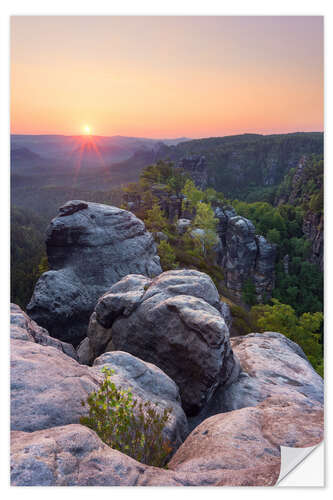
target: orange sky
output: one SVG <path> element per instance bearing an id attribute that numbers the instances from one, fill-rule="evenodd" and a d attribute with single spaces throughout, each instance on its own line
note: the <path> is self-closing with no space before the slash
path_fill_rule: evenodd
<path id="1" fill-rule="evenodd" d="M 69 17 L 13 17 L 11 22 L 11 132 L 23 134 L 80 134 L 87 124 L 95 135 L 120 135 L 162 138 L 183 136 L 194 137 L 220 136 L 246 132 L 273 133 L 296 131 L 323 131 L 323 17 Z"/>

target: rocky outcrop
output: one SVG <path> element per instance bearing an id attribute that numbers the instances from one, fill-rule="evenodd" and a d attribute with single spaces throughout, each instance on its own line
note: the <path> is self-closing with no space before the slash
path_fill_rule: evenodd
<path id="1" fill-rule="evenodd" d="M 211 396 L 218 385 L 227 383 L 235 374 L 237 367 L 230 346 L 228 328 L 221 314 L 221 306 L 217 289 L 208 275 L 192 270 L 167 271 L 153 280 L 140 275 L 130 275 L 113 286 L 97 303 L 88 334 L 94 356 L 110 348 L 110 341 L 114 349 L 126 351 L 146 361 L 156 364 L 176 382 L 179 387 L 184 410 L 189 414 L 196 414 Z"/>
<path id="2" fill-rule="evenodd" d="M 12 432 L 11 441 L 11 486 L 196 486 L 270 486 L 276 483 L 280 470 L 280 446 L 308 447 L 319 443 L 323 436 L 323 409 L 319 406 L 307 404 L 306 398 L 300 396 L 296 402 L 290 402 L 277 398 L 270 398 L 254 408 L 247 408 L 218 415 L 206 420 L 193 431 L 169 462 L 167 470 L 145 465 L 105 445 L 92 430 L 80 425 L 70 425 L 29 433 L 17 431 Z"/>
<path id="3" fill-rule="evenodd" d="M 177 385 L 157 367 L 125 352 L 107 352 L 96 359 L 93 367 L 82 366 L 63 351 L 59 341 L 52 345 L 47 343 L 47 332 L 41 329 L 16 307 L 12 307 L 11 352 L 12 358 L 11 377 L 12 387 L 11 482 L 12 486 L 113 486 L 118 485 L 159 486 L 251 486 L 275 485 L 280 471 L 280 446 L 307 447 L 317 445 L 323 438 L 323 380 L 313 370 L 299 346 L 280 334 L 269 332 L 232 339 L 232 346 L 240 360 L 242 371 L 233 370 L 226 385 L 221 383 L 201 414 L 196 426 L 174 454 L 165 469 L 145 465 L 105 445 L 92 430 L 77 423 L 84 410 L 80 404 L 102 379 L 101 367 L 109 367 L 114 370 L 113 379 L 119 388 L 131 388 L 134 397 L 143 402 L 147 401 L 158 402 L 162 409 L 170 407 L 173 413 L 164 434 L 178 446 L 187 435 L 187 422 L 181 406 Z M 214 312 L 220 308 L 215 291 L 207 276 L 197 272 L 184 271 L 180 277 L 176 272 L 164 273 L 157 279 L 151 280 L 143 276 L 129 276 L 113 286 L 113 298 L 106 294 L 99 313 L 104 323 L 112 322 L 112 329 L 118 320 L 131 318 L 146 301 L 151 305 L 145 309 L 150 327 L 159 319 L 164 330 L 163 338 L 155 328 L 156 341 L 155 348 L 162 360 L 169 347 L 168 336 L 173 335 L 174 347 L 181 352 L 185 344 L 181 337 L 183 331 L 170 315 L 163 320 L 165 309 L 160 305 L 166 300 L 186 297 L 188 311 L 177 310 L 187 327 L 187 345 L 200 348 L 202 369 L 212 359 L 204 344 L 197 340 L 191 330 L 206 336 L 211 346 L 218 345 Z M 146 338 L 141 337 L 144 349 L 154 348 L 154 338 L 147 327 Z M 188 364 L 184 362 L 183 378 L 188 377 L 187 384 L 197 386 L 197 379 L 186 371 Z M 224 351 L 218 354 L 220 359 L 231 353 L 230 347 L 224 341 Z M 214 403 L 217 414 L 210 417 L 207 408 Z M 199 309 L 194 308 L 191 298 L 201 301 Z M 128 327 L 133 330 L 141 324 L 134 321 Z"/>
<path id="4" fill-rule="evenodd" d="M 80 403 L 87 398 L 89 393 L 97 389 L 98 385 L 103 378 L 100 370 L 104 367 L 111 368 L 114 372 L 112 379 L 117 387 L 131 390 L 134 399 L 141 402 L 151 401 L 157 403 L 160 409 L 168 408 L 172 411 L 165 427 L 164 433 L 174 450 L 182 443 L 188 433 L 187 419 L 181 405 L 178 386 L 162 370 L 125 352 L 117 352 L 107 353 L 95 360 L 94 367 L 83 366 L 64 353 L 56 342 L 62 343 L 49 337 L 55 343 L 47 344 L 44 338 L 42 344 L 36 343 L 32 332 L 32 328 L 38 333 L 39 327 L 22 312 L 17 312 L 18 306 L 12 311 L 11 340 L 11 429 L 30 432 L 62 425 L 77 423 L 85 411 Z M 18 322 L 18 313 L 23 319 Z M 48 336 L 44 329 L 44 336 Z"/>
<path id="5" fill-rule="evenodd" d="M 49 331 L 52 336 L 71 343 L 77 346 L 86 334 L 89 318 L 99 297 L 105 293 L 115 282 L 130 273 L 138 273 L 149 276 L 157 275 L 162 271 L 159 262 L 153 237 L 145 228 L 144 223 L 129 212 L 115 207 L 80 201 L 71 201 L 59 209 L 59 215 L 53 220 L 48 228 L 46 242 L 48 259 L 50 270 L 42 275 L 38 281 L 27 309 L 30 316 Z"/>
<path id="6" fill-rule="evenodd" d="M 323 380 L 314 370 L 300 347 L 282 334 L 273 332 L 264 333 L 252 333 L 245 336 L 231 338 L 231 346 L 241 365 L 241 370 L 237 380 L 227 387 L 220 387 L 200 414 L 190 420 L 190 427 L 194 428 L 197 424 L 206 418 L 219 413 L 232 411 L 247 407 L 254 407 L 272 396 L 284 399 L 291 402 L 296 400 L 300 395 L 306 397 L 310 404 L 323 405 L 324 391 Z"/>
<path id="7" fill-rule="evenodd" d="M 237 298 L 241 299 L 243 286 L 248 279 L 254 283 L 257 300 L 261 303 L 265 298 L 269 298 L 274 287 L 274 271 L 275 267 L 276 245 L 270 243 L 262 236 L 256 235 L 254 226 L 251 221 L 243 217 L 236 215 L 233 209 L 218 207 L 215 210 L 215 215 L 218 219 L 218 234 L 222 244 L 220 252 L 219 262 L 224 270 L 226 286 Z"/>

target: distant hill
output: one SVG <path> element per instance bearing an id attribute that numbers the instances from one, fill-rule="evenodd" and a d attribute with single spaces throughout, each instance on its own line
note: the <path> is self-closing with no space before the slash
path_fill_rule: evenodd
<path id="1" fill-rule="evenodd" d="M 11 162 L 37 162 L 39 163 L 42 159 L 39 155 L 33 152 L 29 149 L 25 147 L 17 147 L 19 148 L 15 148 L 11 149 Z"/>
<path id="2" fill-rule="evenodd" d="M 86 148 L 86 155 L 80 156 L 80 137 L 54 136 L 12 136 L 12 160 L 11 164 L 12 182 L 12 201 L 19 207 L 31 207 L 38 212 L 46 211 L 55 215 L 57 207 L 69 199 L 84 193 L 87 201 L 107 201 L 110 197 L 109 193 L 131 182 L 136 182 L 143 168 L 160 160 L 170 160 L 177 164 L 192 163 L 181 161 L 185 159 L 204 157 L 203 161 L 198 162 L 199 169 L 194 177 L 200 186 L 201 171 L 207 187 L 211 186 L 225 194 L 228 198 L 249 201 L 268 201 L 273 202 L 277 188 L 289 171 L 296 167 L 302 156 L 323 153 L 323 134 L 319 132 L 272 135 L 248 134 L 224 137 L 188 140 L 169 145 L 155 140 L 117 136 L 106 138 L 93 138 L 98 145 L 102 160 L 92 149 Z M 25 157 L 24 170 L 20 167 Z"/>
<path id="3" fill-rule="evenodd" d="M 57 135 L 19 135 L 13 134 L 11 137 L 11 150 L 26 148 L 32 152 L 42 156 L 44 159 L 67 160 L 80 149 L 82 149 L 82 145 L 91 143 L 102 153 L 109 162 L 113 163 L 122 159 L 126 159 L 139 150 L 149 150 L 157 148 L 162 144 L 169 145 L 175 145 L 183 141 L 188 140 L 187 138 L 169 139 L 159 139 L 141 138 L 121 136 L 83 136 L 77 135 L 73 136 Z M 87 157 L 91 156 L 91 152 L 88 148 L 84 148 L 84 153 Z"/>
<path id="4" fill-rule="evenodd" d="M 204 156 L 204 167 L 207 171 L 209 185 L 231 197 L 242 196 L 252 188 L 277 186 L 283 179 L 285 175 L 291 168 L 295 168 L 300 159 L 304 155 L 323 153 L 323 133 L 319 132 L 299 133 L 271 135 L 248 134 L 216 138 L 211 138 L 186 141 L 174 146 L 161 146 L 157 154 L 158 158 L 174 161 L 199 156 Z"/>

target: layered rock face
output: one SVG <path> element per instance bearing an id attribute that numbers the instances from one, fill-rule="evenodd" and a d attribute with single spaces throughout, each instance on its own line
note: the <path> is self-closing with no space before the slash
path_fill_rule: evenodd
<path id="1" fill-rule="evenodd" d="M 27 309 L 31 317 L 48 330 L 53 337 L 78 345 L 86 333 L 89 318 L 99 297 L 121 278 L 131 273 L 138 273 L 149 276 L 157 275 L 162 271 L 159 262 L 153 237 L 145 228 L 144 223 L 129 212 L 115 207 L 80 201 L 71 201 L 59 209 L 59 215 L 53 220 L 48 228 L 46 242 L 48 259 L 50 270 L 42 275 L 38 281 Z"/>
<path id="2" fill-rule="evenodd" d="M 210 397 L 218 385 L 227 383 L 230 379 L 238 374 L 237 367 L 230 345 L 228 328 L 221 314 L 221 306 L 217 289 L 208 275 L 192 270 L 167 271 L 153 280 L 139 275 L 130 275 L 113 286 L 97 303 L 90 325 L 88 335 L 93 355 L 98 355 L 103 351 L 111 348 L 128 352 L 158 366 L 170 376 L 179 386 L 184 410 L 189 414 L 196 414 Z"/>
<path id="3" fill-rule="evenodd" d="M 270 243 L 262 236 L 256 235 L 254 226 L 251 221 L 243 217 L 236 215 L 233 209 L 224 209 L 218 206 L 215 210 L 215 214 L 219 221 L 218 226 L 218 232 L 222 245 L 220 252 L 220 264 L 224 268 L 226 285 L 236 297 L 241 298 L 243 286 L 246 280 L 251 279 L 254 284 L 258 301 L 262 302 L 265 297 L 270 297 L 274 286 L 274 276 L 276 249 L 276 245 Z"/>

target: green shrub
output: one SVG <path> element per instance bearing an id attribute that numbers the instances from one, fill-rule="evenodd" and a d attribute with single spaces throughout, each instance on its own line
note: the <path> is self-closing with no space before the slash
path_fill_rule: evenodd
<path id="1" fill-rule="evenodd" d="M 150 402 L 140 403 L 134 399 L 130 391 L 118 389 L 111 380 L 111 376 L 114 371 L 104 367 L 102 371 L 104 375 L 104 379 L 101 383 L 98 391 L 90 393 L 86 402 L 82 401 L 82 406 L 89 405 L 89 415 L 80 417 L 80 423 L 94 430 L 102 440 L 109 446 L 128 455 L 142 463 L 158 467 L 164 466 L 172 448 L 163 435 L 163 430 L 170 416 L 171 409 L 165 409 L 161 412 L 157 410 L 157 405 Z"/>
<path id="2" fill-rule="evenodd" d="M 158 246 L 158 254 L 160 258 L 161 268 L 162 266 L 163 271 L 174 269 L 177 267 L 176 258 L 175 252 L 174 251 L 172 247 L 167 241 L 163 240 L 162 240 L 160 244 Z"/>
<path id="3" fill-rule="evenodd" d="M 254 331 L 253 326 L 251 322 L 250 316 L 248 312 L 240 306 L 235 304 L 230 304 L 230 310 L 232 317 L 232 330 L 234 334 L 239 335 L 246 335 Z"/>
<path id="4" fill-rule="evenodd" d="M 252 321 L 256 323 L 256 331 L 262 332 L 267 331 L 273 331 L 282 333 L 296 343 L 301 347 L 316 371 L 321 375 L 323 374 L 323 346 L 322 331 L 323 313 L 319 312 L 311 313 L 304 313 L 300 316 L 297 316 L 296 312 L 290 305 L 281 303 L 276 298 L 271 299 L 272 305 L 266 304 L 252 307 L 250 315 L 251 315 Z"/>

